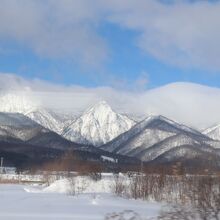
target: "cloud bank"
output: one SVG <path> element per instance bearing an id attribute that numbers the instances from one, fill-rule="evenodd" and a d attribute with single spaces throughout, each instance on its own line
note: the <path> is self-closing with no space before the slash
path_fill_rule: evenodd
<path id="1" fill-rule="evenodd" d="M 122 30 L 128 30 L 136 33 L 136 44 L 141 50 L 166 63 L 183 67 L 198 68 L 220 71 L 220 64 L 219 60 L 220 52 L 220 46 L 219 42 L 220 34 L 219 24 L 220 16 L 220 1 L 181 1 L 175 0 L 168 4 L 158 0 L 113 0 L 109 1 L 97 0 L 22 0 L 2 0 L 0 3 L 0 40 L 2 45 L 9 40 L 14 41 L 22 47 L 26 47 L 41 57 L 60 59 L 61 58 L 74 60 L 84 65 L 98 65 L 106 61 L 109 57 L 110 48 L 107 40 L 102 35 L 100 30 L 103 25 L 110 23 L 122 28 Z"/>
<path id="2" fill-rule="evenodd" d="M 172 119 L 200 129 L 205 128 L 217 123 L 220 123 L 220 116 L 219 112 L 220 106 L 220 89 L 190 83 L 180 82 L 170 84 L 153 89 L 140 92 L 131 92 L 119 90 L 108 87 L 86 88 L 73 85 L 71 86 L 66 86 L 53 84 L 37 79 L 29 80 L 10 74 L 0 74 L 0 92 L 2 98 L 9 94 L 14 94 L 22 98 L 26 97 L 38 106 L 51 109 L 74 114 L 78 114 L 99 101 L 104 100 L 108 102 L 116 111 L 134 116 L 143 118 L 151 114 L 160 114 L 168 117 Z"/>

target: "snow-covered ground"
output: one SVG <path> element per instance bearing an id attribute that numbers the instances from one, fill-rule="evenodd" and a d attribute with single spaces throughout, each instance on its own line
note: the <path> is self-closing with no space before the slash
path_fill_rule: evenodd
<path id="1" fill-rule="evenodd" d="M 119 213 L 127 210 L 127 214 L 131 210 L 139 214 L 143 219 L 155 216 L 158 214 L 161 208 L 161 204 L 156 203 L 117 197 L 112 192 L 112 177 L 106 177 L 97 182 L 87 177 L 77 177 L 73 182 L 66 179 L 57 180 L 49 186 L 29 185 L 8 185 L 4 184 L 0 185 L 0 220 L 47 220 L 51 219 L 56 220 L 56 219 L 63 220 L 67 219 L 80 220 L 88 220 L 92 219 L 97 220 L 104 220 L 109 213 Z"/>

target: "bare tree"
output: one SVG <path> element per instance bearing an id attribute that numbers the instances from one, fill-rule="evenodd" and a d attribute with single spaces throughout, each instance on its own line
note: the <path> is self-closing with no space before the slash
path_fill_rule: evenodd
<path id="1" fill-rule="evenodd" d="M 190 179 L 192 181 L 184 182 L 184 184 L 188 184 L 187 186 L 187 190 L 185 191 L 185 195 L 187 199 L 186 205 L 181 204 L 181 200 L 179 201 L 179 205 L 174 206 L 168 211 L 162 212 L 158 218 L 162 220 L 174 219 L 185 220 L 190 220 L 194 219 L 201 220 L 220 220 L 220 186 L 219 177 L 202 176 L 204 177 L 197 176 Z"/>
<path id="2" fill-rule="evenodd" d="M 117 195 L 121 196 L 125 194 L 126 189 L 126 185 L 124 179 L 122 177 L 121 178 L 119 174 L 115 174 L 114 177 L 113 192 Z"/>

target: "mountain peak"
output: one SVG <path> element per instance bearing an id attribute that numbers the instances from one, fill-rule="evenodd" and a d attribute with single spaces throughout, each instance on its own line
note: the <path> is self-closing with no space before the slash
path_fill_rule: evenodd
<path id="1" fill-rule="evenodd" d="M 92 112 L 97 111 L 113 111 L 110 105 L 105 101 L 101 101 L 97 103 L 93 106 L 87 110 L 85 111 L 87 112 L 89 112 L 94 111 Z"/>
<path id="2" fill-rule="evenodd" d="M 87 143 L 95 145 L 100 145 L 109 141 L 116 137 L 120 134 L 130 129 L 134 125 L 134 121 L 130 119 L 126 116 L 114 112 L 107 102 L 101 101 L 86 111 L 76 120 L 69 126 L 64 130 L 64 137 L 75 142 L 84 144 Z"/>
<path id="3" fill-rule="evenodd" d="M 193 134 L 201 136 L 202 134 L 196 130 L 192 128 L 180 123 L 170 119 L 162 115 L 150 115 L 142 121 L 140 123 L 136 124 L 136 126 L 143 129 L 153 123 L 159 121 L 161 123 L 166 124 L 170 126 L 175 127 L 175 129 L 184 130 L 186 132 L 195 133 Z"/>
<path id="4" fill-rule="evenodd" d="M 102 100 L 98 102 L 95 106 L 106 106 L 110 107 L 110 105 L 104 100 Z"/>
<path id="5" fill-rule="evenodd" d="M 101 124 L 105 123 L 106 119 L 107 121 L 109 116 L 110 117 L 116 115 L 116 114 L 112 109 L 108 103 L 104 101 L 100 101 L 102 102 L 99 102 L 92 107 L 86 110 L 82 116 L 83 117 L 85 118 L 86 117 L 94 118 L 100 124 Z"/>
<path id="6" fill-rule="evenodd" d="M 63 123 L 57 119 L 52 112 L 52 111 L 42 108 L 38 107 L 25 113 L 25 117 L 26 116 L 33 120 L 39 124 L 40 124 L 44 127 L 59 134 L 63 133 L 62 132 L 63 127 Z"/>

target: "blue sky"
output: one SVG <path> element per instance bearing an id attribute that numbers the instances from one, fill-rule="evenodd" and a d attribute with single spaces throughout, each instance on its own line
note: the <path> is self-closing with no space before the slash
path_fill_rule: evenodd
<path id="1" fill-rule="evenodd" d="M 0 73 L 12 73 L 29 79 L 38 78 L 52 82 L 68 85 L 74 84 L 87 87 L 110 86 L 130 90 L 152 88 L 174 82 L 192 82 L 220 88 L 220 65 L 217 58 L 220 53 L 220 48 L 218 41 L 220 34 L 218 30 L 219 22 L 216 18 L 220 12 L 220 5 L 218 1 L 175 1 L 170 5 L 154 1 L 141 0 L 135 5 L 135 1 L 129 0 L 126 5 L 125 1 L 113 1 L 112 5 L 106 2 L 100 6 L 100 1 L 94 1 L 94 8 L 90 9 L 90 4 L 88 0 L 81 1 L 46 1 L 45 7 L 41 1 L 29 1 L 21 0 L 22 5 L 15 0 L 9 0 L 13 7 L 3 0 L 0 12 L 2 18 L 0 24 Z M 63 19 L 61 15 L 67 12 L 71 15 Z M 51 16 L 49 12 L 51 7 L 56 7 Z M 207 22 L 200 27 L 200 18 Z M 14 27 L 6 28 L 14 21 Z M 41 21 L 45 21 L 47 25 L 43 26 Z M 44 7 L 49 9 L 45 13 Z M 64 29 L 64 34 L 59 33 Z M 20 15 L 22 19 L 16 19 Z M 78 15 L 72 17 L 74 13 Z M 81 10 L 78 16 L 79 9 Z"/>

